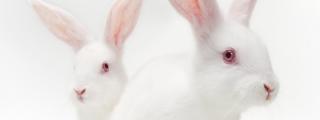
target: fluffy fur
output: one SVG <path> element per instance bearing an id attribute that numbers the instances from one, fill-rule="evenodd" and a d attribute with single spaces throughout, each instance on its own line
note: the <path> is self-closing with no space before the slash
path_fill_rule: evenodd
<path id="1" fill-rule="evenodd" d="M 249 21 L 250 16 L 255 2 L 249 2 L 246 0 L 247 5 L 235 6 L 245 8 L 231 8 L 244 10 L 241 14 L 250 15 L 240 19 L 226 19 L 222 17 L 214 0 L 171 0 L 172 5 L 190 22 L 194 31 L 197 48 L 195 52 L 188 55 L 176 55 L 159 58 L 147 64 L 142 68 L 128 85 L 121 100 L 115 110 L 111 120 L 239 120 L 242 112 L 252 106 L 262 105 L 271 103 L 276 96 L 279 89 L 277 79 L 272 69 L 267 50 L 265 46 L 257 36 L 247 26 L 245 21 Z M 233 48 L 236 52 L 236 62 L 233 64 L 226 64 L 223 59 L 223 52 L 229 48 Z M 264 85 L 268 85 L 273 91 L 268 93 Z M 241 3 L 241 0 L 237 0 L 236 3 Z M 240 15 L 238 13 L 233 15 Z"/>
<path id="2" fill-rule="evenodd" d="M 103 120 L 108 119 L 110 114 L 118 102 L 127 83 L 127 77 L 122 64 L 122 44 L 134 28 L 138 18 L 141 4 L 139 0 L 133 2 L 129 0 L 118 0 L 111 10 L 107 23 L 105 40 L 99 41 L 89 42 L 91 38 L 84 27 L 78 22 L 67 12 L 59 8 L 39 0 L 30 0 L 35 11 L 43 22 L 52 33 L 69 45 L 74 48 L 76 54 L 75 73 L 75 84 L 72 90 L 72 99 L 77 109 L 78 115 L 80 120 Z M 109 70 L 105 72 L 103 66 L 105 63 L 109 65 Z M 80 97 L 75 90 L 85 90 Z M 127 13 L 131 18 L 126 17 L 123 13 Z"/>

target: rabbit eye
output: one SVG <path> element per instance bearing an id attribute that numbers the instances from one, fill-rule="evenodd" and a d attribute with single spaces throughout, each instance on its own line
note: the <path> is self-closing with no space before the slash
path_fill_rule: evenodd
<path id="1" fill-rule="evenodd" d="M 226 50 L 223 52 L 223 59 L 226 64 L 234 64 L 236 61 L 236 53 L 234 49 L 232 48 L 230 48 Z"/>
<path id="2" fill-rule="evenodd" d="M 103 63 L 102 66 L 102 72 L 105 73 L 109 72 L 109 64 L 107 63 Z"/>

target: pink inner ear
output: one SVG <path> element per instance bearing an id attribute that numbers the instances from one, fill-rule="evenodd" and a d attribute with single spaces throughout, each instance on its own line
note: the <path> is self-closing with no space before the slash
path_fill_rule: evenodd
<path id="1" fill-rule="evenodd" d="M 122 47 L 121 46 L 123 42 L 131 33 L 134 28 L 138 18 L 142 2 L 141 0 L 118 0 L 117 3 L 114 4 L 114 6 L 111 11 L 108 19 L 107 28 L 106 32 L 107 40 L 114 44 L 118 47 Z"/>
<path id="2" fill-rule="evenodd" d="M 75 19 L 71 14 L 67 12 L 62 9 L 49 4 L 44 2 L 40 0 L 32 0 L 32 5 L 35 11 L 39 16 L 42 21 L 53 34 L 57 37 L 62 40 L 66 43 L 71 46 L 76 50 L 80 49 L 84 43 L 88 36 L 87 37 L 87 32 L 85 28 L 77 21 Z"/>
<path id="3" fill-rule="evenodd" d="M 121 43 L 121 32 L 123 31 L 122 29 L 124 17 L 119 14 L 119 13 L 123 13 L 123 8 L 122 4 L 118 3 L 114 5 L 115 7 L 111 10 L 109 18 L 109 23 L 108 23 L 110 31 L 108 31 L 109 36 L 107 39 L 111 42 L 115 44 L 117 46 L 119 46 Z"/>
<path id="4" fill-rule="evenodd" d="M 199 28 L 204 28 L 206 29 L 211 27 L 215 24 L 220 20 L 221 20 L 219 9 L 217 5 L 215 0 L 170 0 L 171 3 L 179 13 L 185 17 L 194 27 Z"/>
<path id="5" fill-rule="evenodd" d="M 194 17 L 199 21 L 200 20 L 201 22 L 201 19 L 200 19 L 202 15 L 201 9 L 200 7 L 199 0 L 188 0 L 181 2 L 178 0 L 171 0 L 171 2 L 182 15 L 186 17 L 189 21 L 193 21 Z"/>
<path id="6" fill-rule="evenodd" d="M 122 29 L 121 25 L 122 27 L 122 23 L 123 22 L 119 23 L 119 27 L 117 27 L 111 39 L 110 37 L 111 42 L 112 41 L 114 41 L 114 43 L 116 46 L 120 46 L 121 44 L 121 33 Z"/>
<path id="7" fill-rule="evenodd" d="M 202 14 L 199 2 L 199 0 L 191 0 L 191 9 L 192 7 L 191 11 L 188 12 L 193 13 L 194 16 L 196 16 L 196 18 L 201 18 Z"/>

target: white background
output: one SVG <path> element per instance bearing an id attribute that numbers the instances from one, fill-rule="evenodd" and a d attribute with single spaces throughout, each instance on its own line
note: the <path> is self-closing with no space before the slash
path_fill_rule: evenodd
<path id="1" fill-rule="evenodd" d="M 72 80 L 72 69 L 74 57 L 73 51 L 66 45 L 54 37 L 41 23 L 26 0 L 0 0 L 0 120 L 75 120 L 75 115 L 74 110 L 69 98 Z M 264 40 L 268 47 L 275 71 L 279 78 L 281 85 L 280 93 L 277 100 L 271 105 L 264 107 L 254 108 L 243 114 L 243 120 L 320 120 L 320 81 L 319 77 L 320 57 L 320 49 L 319 45 L 320 37 L 320 0 L 259 0 L 252 20 L 252 29 L 258 33 Z M 190 31 L 189 27 L 186 21 L 177 15 L 169 5 L 166 0 L 144 0 L 146 1 L 141 19 L 138 24 L 137 28 L 131 37 L 126 41 L 125 50 L 125 63 L 130 75 L 144 62 L 154 56 L 158 56 L 164 53 L 170 53 L 192 49 L 192 43 Z M 84 24 L 87 26 L 91 33 L 101 40 L 107 14 L 107 10 L 111 4 L 111 0 L 45 0 L 69 11 Z M 219 0 L 221 7 L 225 11 L 232 0 Z"/>

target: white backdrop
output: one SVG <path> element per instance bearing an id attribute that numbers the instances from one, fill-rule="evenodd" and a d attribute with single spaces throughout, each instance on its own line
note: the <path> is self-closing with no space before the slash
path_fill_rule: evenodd
<path id="1" fill-rule="evenodd" d="M 72 68 L 74 57 L 72 50 L 66 45 L 54 37 L 41 23 L 26 0 L 0 0 L 0 120 L 75 120 L 75 115 L 74 110 L 69 99 L 70 87 L 72 80 Z M 264 40 L 268 47 L 275 71 L 280 79 L 281 87 L 280 93 L 277 100 L 272 105 L 251 109 L 243 115 L 243 120 L 320 120 L 319 110 L 320 106 L 320 82 L 319 75 L 320 59 L 319 55 L 320 49 L 319 45 L 320 37 L 320 0 L 259 0 L 252 21 L 252 29 L 258 33 Z M 125 54 L 125 62 L 130 76 L 143 62 L 151 58 L 166 53 L 170 53 L 192 49 L 192 44 L 190 30 L 187 22 L 175 13 L 166 0 L 146 0 L 141 19 L 138 24 L 137 28 L 126 43 Z M 45 0 L 69 11 L 88 27 L 92 34 L 101 39 L 107 14 L 106 10 L 111 6 L 111 0 Z M 226 10 L 232 0 L 219 0 L 222 8 Z"/>

